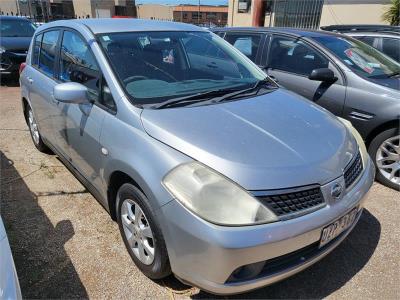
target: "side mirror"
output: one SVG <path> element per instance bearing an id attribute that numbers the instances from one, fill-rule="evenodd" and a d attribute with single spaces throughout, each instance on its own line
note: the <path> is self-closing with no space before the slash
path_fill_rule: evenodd
<path id="1" fill-rule="evenodd" d="M 53 88 L 53 92 L 54 98 L 58 101 L 63 103 L 74 104 L 81 104 L 88 103 L 90 102 L 87 95 L 88 91 L 86 87 L 83 85 L 79 83 L 73 82 L 69 82 L 65 83 L 62 83 L 58 84 Z"/>
<path id="2" fill-rule="evenodd" d="M 334 82 L 338 79 L 337 78 L 332 70 L 328 68 L 318 68 L 320 69 L 316 69 L 312 70 L 312 71 L 308 78 L 311 80 L 326 82 Z"/>

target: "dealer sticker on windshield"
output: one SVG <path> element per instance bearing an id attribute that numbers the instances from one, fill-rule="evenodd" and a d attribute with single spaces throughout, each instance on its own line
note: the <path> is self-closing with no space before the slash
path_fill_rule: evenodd
<path id="1" fill-rule="evenodd" d="M 322 230 L 321 238 L 319 247 L 321 247 L 325 245 L 331 241 L 338 236 L 347 229 L 353 224 L 356 218 L 358 210 L 359 209 L 355 208 L 354 209 L 329 225 Z"/>

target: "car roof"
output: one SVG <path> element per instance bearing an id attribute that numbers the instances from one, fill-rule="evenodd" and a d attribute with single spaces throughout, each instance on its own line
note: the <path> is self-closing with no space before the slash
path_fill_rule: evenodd
<path id="1" fill-rule="evenodd" d="M 378 24 L 349 24 L 347 25 L 336 25 L 322 26 L 321 29 L 331 31 L 337 31 L 341 32 L 348 31 L 376 31 L 374 32 L 381 31 L 391 31 L 400 32 L 400 28 L 399 26 L 395 26 Z"/>
<path id="2" fill-rule="evenodd" d="M 41 26 L 40 29 L 45 29 L 57 26 L 75 27 L 73 25 L 81 24 L 89 28 L 94 34 L 120 32 L 132 32 L 155 31 L 205 31 L 205 29 L 189 24 L 167 21 L 148 20 L 128 18 L 102 18 L 98 19 L 79 19 L 63 20 L 47 23 Z"/>
<path id="3" fill-rule="evenodd" d="M 340 34 L 333 32 L 319 30 L 303 29 L 299 29 L 287 27 L 227 27 L 225 28 L 217 28 L 213 29 L 214 32 L 223 31 L 239 31 L 254 32 L 277 33 L 290 34 L 299 37 L 311 37 L 334 36 L 341 36 Z"/>
<path id="4" fill-rule="evenodd" d="M 0 15 L 0 20 L 23 20 L 27 21 L 31 22 L 30 21 L 27 17 L 19 16 L 8 16 Z"/>
<path id="5" fill-rule="evenodd" d="M 377 32 L 359 31 L 352 31 L 350 32 L 344 32 L 344 34 L 351 36 L 364 36 L 383 37 L 391 37 L 395 38 L 400 39 L 400 33 L 394 32 Z"/>

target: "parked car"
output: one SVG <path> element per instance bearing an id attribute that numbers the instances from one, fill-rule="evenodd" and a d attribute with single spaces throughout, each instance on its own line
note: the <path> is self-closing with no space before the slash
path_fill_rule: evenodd
<path id="1" fill-rule="evenodd" d="M 387 33 L 365 32 L 350 32 L 345 34 L 362 41 L 363 42 L 368 44 L 378 50 L 400 63 L 400 33 Z"/>
<path id="2" fill-rule="evenodd" d="M 35 26 L 28 19 L 20 17 L 0 16 L 0 76 L 13 76 L 18 75 L 18 71 L 21 63 L 25 61 L 29 46 L 33 35 L 35 31 Z"/>
<path id="3" fill-rule="evenodd" d="M 264 70 L 270 77 L 275 79 L 282 86 L 297 93 L 329 110 L 335 114 L 349 120 L 360 133 L 364 139 L 370 155 L 373 159 L 377 168 L 377 180 L 388 186 L 400 191 L 400 128 L 400 64 L 392 60 L 375 49 L 348 36 L 329 32 L 284 28 L 229 28 L 215 30 L 216 33 L 235 46 Z"/>
<path id="4" fill-rule="evenodd" d="M 163 278 L 172 272 L 182 281 L 217 294 L 238 293 L 264 286 L 303 270 L 326 255 L 342 242 L 360 218 L 366 194 L 372 185 L 375 171 L 361 137 L 348 121 L 339 120 L 330 113 L 288 91 L 282 90 L 238 50 L 207 30 L 188 24 L 130 19 L 87 19 L 51 22 L 38 28 L 20 77 L 23 109 L 34 145 L 42 152 L 50 148 L 91 192 L 118 223 L 126 247 L 136 266 L 151 279 Z"/>
<path id="5" fill-rule="evenodd" d="M 10 247 L 6 233 L 1 216 L 0 217 L 0 299 L 22 299 L 22 297 L 18 279 L 12 255 Z"/>
<path id="6" fill-rule="evenodd" d="M 362 32 L 368 31 L 366 32 L 396 32 L 400 33 L 400 26 L 383 25 L 365 24 L 350 24 L 348 25 L 336 25 L 322 26 L 321 29 L 323 30 L 336 32 L 340 33 L 353 32 L 361 31 Z"/>

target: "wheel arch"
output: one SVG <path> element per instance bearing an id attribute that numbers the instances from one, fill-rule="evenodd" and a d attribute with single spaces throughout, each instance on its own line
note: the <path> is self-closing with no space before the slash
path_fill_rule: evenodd
<path id="1" fill-rule="evenodd" d="M 109 212 L 112 218 L 115 222 L 117 219 L 116 206 L 117 194 L 119 189 L 122 185 L 126 183 L 130 183 L 136 187 L 144 194 L 147 196 L 145 192 L 133 177 L 127 174 L 125 171 L 115 170 L 110 174 L 107 187 L 107 201 Z"/>
<path id="2" fill-rule="evenodd" d="M 381 124 L 375 128 L 368 134 L 366 140 L 365 138 L 365 143 L 367 147 L 368 149 L 373 139 L 380 133 L 388 129 L 394 128 L 396 129 L 397 127 L 400 131 L 400 117 L 398 120 L 394 119 Z"/>

